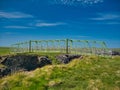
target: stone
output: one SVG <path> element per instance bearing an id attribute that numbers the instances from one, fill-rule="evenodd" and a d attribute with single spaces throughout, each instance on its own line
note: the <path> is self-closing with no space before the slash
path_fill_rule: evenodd
<path id="1" fill-rule="evenodd" d="M 52 61 L 46 56 L 40 56 L 42 57 L 38 57 L 38 66 L 41 67 L 42 67 L 48 64 L 52 64 Z"/>
<path id="2" fill-rule="evenodd" d="M 67 64 L 68 63 L 72 60 L 76 58 L 79 58 L 83 56 L 79 55 L 75 55 L 63 54 L 64 55 L 60 55 L 56 56 L 56 59 L 61 63 Z"/>
<path id="3" fill-rule="evenodd" d="M 10 74 L 11 70 L 5 67 L 0 67 L 0 78 L 6 75 Z"/>
<path id="4" fill-rule="evenodd" d="M 39 56 L 35 55 L 14 55 L 16 56 L 11 56 L 6 58 L 6 59 L 1 62 L 1 63 L 9 68 L 12 72 L 20 70 L 26 70 L 24 71 L 28 70 L 27 71 L 33 70 L 39 67 L 42 67 L 48 64 L 53 64 L 50 62 L 52 61 L 48 59 L 48 57 Z"/>

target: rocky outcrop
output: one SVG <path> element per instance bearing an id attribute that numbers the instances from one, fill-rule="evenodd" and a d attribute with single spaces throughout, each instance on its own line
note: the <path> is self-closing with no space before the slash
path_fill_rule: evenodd
<path id="1" fill-rule="evenodd" d="M 0 63 L 6 59 L 4 58 L 10 57 L 8 56 L 0 56 Z"/>
<path id="2" fill-rule="evenodd" d="M 116 51 L 112 51 L 112 55 L 115 56 L 117 55 L 120 56 L 120 52 Z"/>
<path id="3" fill-rule="evenodd" d="M 0 78 L 6 75 L 7 75 L 12 71 L 6 67 L 0 67 Z"/>
<path id="4" fill-rule="evenodd" d="M 48 59 L 48 57 L 44 56 L 45 57 L 41 56 L 42 57 L 35 55 L 18 55 L 14 56 L 11 56 L 4 59 L 6 60 L 4 60 L 0 63 L 6 66 L 12 71 L 17 71 L 22 69 L 23 70 L 27 70 L 28 71 L 36 69 L 37 67 L 41 67 L 47 65 L 47 64 L 51 64 L 51 60 Z"/>
<path id="5" fill-rule="evenodd" d="M 48 64 L 52 64 L 52 61 L 46 56 L 40 56 L 42 57 L 38 57 L 38 67 L 42 67 Z"/>
<path id="6" fill-rule="evenodd" d="M 33 70 L 37 68 L 42 67 L 49 64 L 52 64 L 52 61 L 46 56 L 30 55 L 20 55 L 22 54 L 18 55 L 8 56 L 0 57 L 0 64 L 6 67 L 0 67 L 0 77 L 2 77 L 11 73 L 13 73 L 17 71 L 17 72 L 20 71 L 28 71 Z M 66 54 L 64 55 L 60 55 L 56 56 L 56 58 L 59 62 L 67 64 L 68 63 L 73 59 L 78 58 L 82 58 L 82 56 L 80 55 L 72 55 Z"/>
<path id="7" fill-rule="evenodd" d="M 76 58 L 82 58 L 82 56 L 80 55 L 72 55 L 66 54 L 64 55 L 60 55 L 56 56 L 56 59 L 61 63 L 67 64 L 68 63 L 72 60 Z"/>
<path id="8" fill-rule="evenodd" d="M 7 57 L 1 56 L 0 59 L 0 64 L 6 67 L 0 67 L 0 77 L 2 77 L 11 73 L 17 72 L 20 71 L 28 71 L 33 70 L 39 67 L 42 67 L 49 64 L 53 64 L 52 63 L 50 59 L 49 60 L 47 56 L 43 56 L 33 55 L 17 55 L 13 56 L 5 56 Z"/>

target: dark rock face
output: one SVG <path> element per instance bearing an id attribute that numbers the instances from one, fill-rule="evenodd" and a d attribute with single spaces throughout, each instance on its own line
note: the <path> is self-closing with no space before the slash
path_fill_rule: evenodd
<path id="1" fill-rule="evenodd" d="M 55 58 L 60 62 L 65 64 L 69 63 L 72 59 L 79 58 L 83 57 L 80 55 L 71 55 L 67 54 L 65 55 L 60 55 Z"/>
<path id="2" fill-rule="evenodd" d="M 0 63 L 8 67 L 12 72 L 22 70 L 27 70 L 28 71 L 36 69 L 37 67 L 41 67 L 46 65 L 51 64 L 51 60 L 48 59 L 48 57 L 44 57 L 40 56 L 42 57 L 35 55 L 15 55 L 17 56 L 12 56 L 8 57 Z"/>
<path id="3" fill-rule="evenodd" d="M 0 56 L 0 63 L 5 60 L 5 58 L 9 57 L 7 56 Z"/>
<path id="4" fill-rule="evenodd" d="M 52 64 L 52 61 L 46 56 L 30 55 L 16 55 L 14 56 L 8 56 L 0 57 L 0 64 L 4 65 L 6 67 L 0 67 L 0 77 L 2 77 L 11 73 L 13 73 L 17 71 L 28 71 L 33 70 L 39 67 L 42 67 L 49 64 Z M 73 59 L 77 58 L 81 58 L 83 56 L 79 55 L 74 55 L 64 54 L 66 55 L 62 55 L 56 56 L 56 58 L 59 62 L 67 64 L 68 63 Z"/>
<path id="5" fill-rule="evenodd" d="M 5 67 L 1 67 L 0 70 L 0 78 L 4 76 L 9 74 L 11 71 L 11 70 Z"/>
<path id="6" fill-rule="evenodd" d="M 46 65 L 47 64 L 52 64 L 52 61 L 47 58 L 49 57 L 45 56 L 40 56 L 42 57 L 38 57 L 38 67 L 42 67 Z"/>
<path id="7" fill-rule="evenodd" d="M 116 55 L 120 56 L 120 52 L 114 51 L 112 51 L 112 55 L 115 56 Z"/>

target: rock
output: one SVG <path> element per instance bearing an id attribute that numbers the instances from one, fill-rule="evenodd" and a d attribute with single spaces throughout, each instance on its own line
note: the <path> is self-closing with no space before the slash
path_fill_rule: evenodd
<path id="1" fill-rule="evenodd" d="M 11 70 L 5 67 L 0 67 L 0 78 L 6 75 L 10 74 Z"/>
<path id="2" fill-rule="evenodd" d="M 24 71 L 28 70 L 27 71 L 33 70 L 39 67 L 45 66 L 46 65 L 51 64 L 51 60 L 48 59 L 48 57 L 39 56 L 35 55 L 14 55 L 16 56 L 12 56 L 8 57 L 3 61 L 1 63 L 9 68 L 12 72 L 22 70 L 26 70 Z"/>
<path id="3" fill-rule="evenodd" d="M 9 57 L 7 56 L 0 56 L 0 64 L 4 59 L 5 61 L 5 58 Z"/>
<path id="4" fill-rule="evenodd" d="M 52 64 L 51 60 L 49 60 L 47 56 L 40 56 L 42 57 L 38 57 L 38 66 L 41 67 L 42 67 L 48 64 Z"/>
<path id="5" fill-rule="evenodd" d="M 0 62 L 2 60 L 2 56 L 0 56 Z"/>
<path id="6" fill-rule="evenodd" d="M 69 63 L 72 59 L 79 58 L 83 57 L 80 55 L 74 55 L 64 54 L 66 55 L 62 55 L 56 56 L 56 59 L 60 62 L 65 64 Z"/>
<path id="7" fill-rule="evenodd" d="M 120 52 L 116 51 L 112 51 L 112 55 L 115 56 L 117 55 L 120 56 Z"/>

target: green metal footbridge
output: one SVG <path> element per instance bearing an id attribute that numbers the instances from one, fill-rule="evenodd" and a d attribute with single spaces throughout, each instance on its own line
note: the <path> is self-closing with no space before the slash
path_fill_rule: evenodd
<path id="1" fill-rule="evenodd" d="M 11 52 L 16 53 L 32 52 L 47 52 L 47 53 L 51 52 L 55 52 L 70 54 L 82 54 L 93 55 L 91 54 L 100 55 L 109 54 L 109 51 L 107 47 L 105 42 L 101 41 L 84 40 L 78 40 L 68 39 L 64 39 L 62 40 L 32 40 L 25 42 L 13 44 L 11 47 Z"/>

